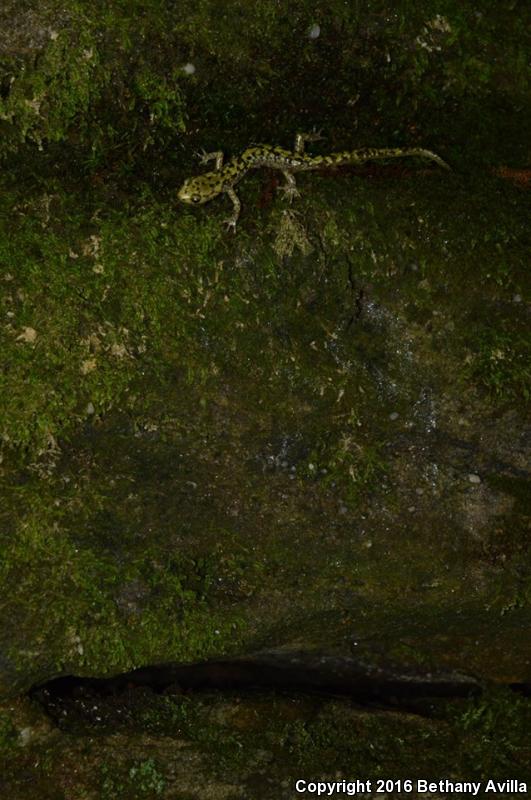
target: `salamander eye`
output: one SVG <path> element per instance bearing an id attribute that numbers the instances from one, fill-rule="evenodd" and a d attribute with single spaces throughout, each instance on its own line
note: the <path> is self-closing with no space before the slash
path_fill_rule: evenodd
<path id="1" fill-rule="evenodd" d="M 192 199 L 191 197 L 193 203 L 199 203 L 201 199 L 200 195 L 194 194 L 196 195 L 192 195 Z"/>

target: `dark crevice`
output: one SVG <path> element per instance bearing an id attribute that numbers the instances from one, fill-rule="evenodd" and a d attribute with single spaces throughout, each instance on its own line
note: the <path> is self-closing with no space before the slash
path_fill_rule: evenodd
<path id="1" fill-rule="evenodd" d="M 371 667 L 348 658 L 269 652 L 250 657 L 228 660 L 220 660 L 184 665 L 169 663 L 148 666 L 107 678 L 70 676 L 61 676 L 32 688 L 29 693 L 30 697 L 38 702 L 51 717 L 56 719 L 60 717 L 62 707 L 76 700 L 89 697 L 101 699 L 116 697 L 137 688 L 147 688 L 157 693 L 186 694 L 204 691 L 224 692 L 258 690 L 346 696 L 359 705 L 425 714 L 431 713 L 428 701 L 439 699 L 450 700 L 480 695 L 482 689 L 481 684 L 473 677 L 457 673 L 417 673 Z"/>

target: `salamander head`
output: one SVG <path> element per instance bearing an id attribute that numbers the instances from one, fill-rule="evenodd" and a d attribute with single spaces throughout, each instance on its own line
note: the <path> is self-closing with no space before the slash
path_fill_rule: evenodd
<path id="1" fill-rule="evenodd" d="M 199 205 L 207 202 L 222 192 L 222 184 L 217 174 L 213 172 L 188 179 L 184 182 L 178 193 L 178 197 L 181 202 L 194 205 Z"/>

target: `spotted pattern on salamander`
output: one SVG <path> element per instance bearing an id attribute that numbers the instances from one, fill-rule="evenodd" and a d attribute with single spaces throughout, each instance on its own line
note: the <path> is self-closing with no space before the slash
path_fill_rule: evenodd
<path id="1" fill-rule="evenodd" d="M 448 165 L 436 154 L 426 149 L 418 148 L 389 148 L 377 149 L 367 148 L 350 151 L 335 152 L 324 156 L 311 156 L 304 153 L 304 145 L 306 141 L 315 141 L 322 138 L 319 133 L 297 134 L 293 151 L 266 144 L 259 144 L 245 149 L 241 155 L 232 158 L 223 165 L 223 153 L 219 151 L 208 153 L 203 152 L 200 156 L 200 163 L 205 164 L 214 159 L 215 169 L 201 175 L 187 179 L 178 192 L 179 199 L 185 203 L 195 205 L 203 204 L 225 192 L 233 202 L 233 215 L 224 222 L 229 229 L 235 231 L 241 208 L 241 204 L 235 191 L 234 187 L 250 169 L 265 167 L 281 170 L 286 180 L 285 185 L 279 187 L 289 200 L 299 195 L 293 173 L 314 170 L 324 167 L 360 164 L 370 160 L 414 156 L 428 158 L 448 170 Z"/>

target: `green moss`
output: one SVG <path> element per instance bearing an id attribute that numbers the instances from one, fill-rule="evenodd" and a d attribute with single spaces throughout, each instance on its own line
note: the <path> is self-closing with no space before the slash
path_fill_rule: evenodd
<path id="1" fill-rule="evenodd" d="M 144 552 L 142 559 L 132 558 L 124 570 L 110 557 L 73 543 L 57 523 L 48 523 L 41 505 L 33 520 L 25 519 L 22 531 L 3 554 L 1 574 L 3 585 L 12 587 L 8 601 L 4 602 L 6 644 L 24 632 L 33 642 L 34 649 L 22 653 L 17 646 L 9 650 L 18 670 L 36 669 L 82 671 L 87 668 L 106 673 L 160 659 L 159 653 L 172 652 L 177 660 L 197 660 L 223 648 L 226 640 L 234 642 L 239 623 L 238 615 L 212 607 L 210 582 L 201 565 L 188 559 L 175 558 L 169 563 L 156 567 L 161 552 Z M 142 592 L 141 610 L 130 616 L 118 602 L 121 588 L 138 585 Z"/>
<path id="2" fill-rule="evenodd" d="M 197 797 L 196 786 L 200 783 L 203 794 L 228 785 L 235 792 L 242 789 L 257 800 L 276 797 L 286 782 L 318 776 L 357 776 L 361 781 L 392 778 L 440 780 L 446 765 L 451 758 L 453 780 L 506 780 L 509 773 L 514 780 L 529 780 L 526 738 L 531 710 L 529 700 L 506 690 L 491 689 L 480 698 L 452 703 L 433 701 L 424 705 L 425 715 L 357 708 L 346 699 L 260 693 L 195 694 L 189 697 L 153 695 L 150 691 L 138 689 L 107 700 L 79 701 L 62 714 L 62 732 L 51 742 L 31 745 L 33 775 L 39 774 L 35 764 L 45 762 L 47 791 L 57 786 L 66 765 L 76 758 L 79 768 L 72 772 L 70 791 L 75 798 L 93 790 L 108 800 L 165 796 Z M 88 765 L 99 762 L 98 769 L 80 767 L 79 754 Z M 273 762 L 276 768 L 267 781 L 262 778 Z M 17 799 L 15 780 L 8 785 Z"/>
<path id="3" fill-rule="evenodd" d="M 183 76 L 180 66 L 168 68 L 163 54 L 155 48 L 150 50 L 150 61 L 133 54 L 134 44 L 145 34 L 116 6 L 114 15 L 81 2 L 71 4 L 67 14 L 52 1 L 32 16 L 26 16 L 13 5 L 3 12 L 10 27 L 11 47 L 0 53 L 0 74 L 4 91 L 0 100 L 0 120 L 4 121 L 3 154 L 17 149 L 21 143 L 36 143 L 41 151 L 55 142 L 68 143 L 79 149 L 78 160 L 91 170 L 108 155 L 108 151 L 119 149 L 123 155 L 137 150 L 144 151 L 155 142 L 160 145 L 184 130 L 183 99 L 179 83 Z M 164 48 L 159 29 L 159 45 Z"/>
<path id="4" fill-rule="evenodd" d="M 475 331 L 474 337 L 470 344 L 472 355 L 470 361 L 470 374 L 479 381 L 498 399 L 504 401 L 520 399 L 526 402 L 531 399 L 531 343 L 526 331 L 524 320 L 511 319 L 510 329 L 505 318 L 495 325 L 490 324 Z"/>
<path id="5" fill-rule="evenodd" d="M 136 800 L 143 798 L 152 798 L 163 796 L 165 792 L 166 782 L 154 758 L 148 758 L 144 760 L 136 760 L 125 770 L 118 770 L 115 765 L 110 765 L 104 762 L 101 768 L 102 781 L 101 786 L 101 794 L 102 800 L 119 800 L 126 797 Z"/>
<path id="6" fill-rule="evenodd" d="M 9 124 L 3 128 L 8 134 L 3 144 L 13 147 L 25 141 L 35 142 L 42 150 L 44 138 L 50 141 L 63 141 L 75 120 L 88 115 L 93 96 L 98 86 L 98 55 L 91 46 L 92 40 L 89 20 L 74 6 L 66 29 L 61 31 L 50 28 L 47 45 L 43 49 L 36 68 L 28 69 L 14 58 L 5 61 L 2 65 L 3 78 L 6 88 L 4 99 L 0 103 L 0 119 Z"/>
<path id="7" fill-rule="evenodd" d="M 470 780 L 502 779 L 507 771 L 523 780 L 529 776 L 525 762 L 524 730 L 529 713 L 529 703 L 509 693 L 499 693 L 479 702 L 469 702 L 443 725 L 423 720 L 406 719 L 391 715 L 344 715 L 338 705 L 332 703 L 314 720 L 297 722 L 286 727 L 284 735 L 287 749 L 300 770 L 313 769 L 321 774 L 338 769 L 347 770 L 354 763 L 360 776 L 407 778 L 421 775 L 434 780 L 440 779 L 444 756 L 452 760 L 454 774 Z"/>
<path id="8" fill-rule="evenodd" d="M 423 4 L 422 10 L 402 1 L 390 13 L 385 3 L 310 3 L 298 0 L 280 14 L 267 0 L 249 5 L 239 0 L 230 3 L 221 15 L 213 0 L 183 2 L 176 16 L 173 4 L 159 0 L 132 4 L 100 4 L 77 0 L 66 15 L 53 0 L 49 0 L 30 16 L 25 16 L 15 3 L 8 3 L 3 14 L 4 26 L 11 34 L 0 53 L 1 115 L 5 125 L 4 152 L 24 140 L 42 145 L 56 141 L 82 149 L 80 161 L 90 168 L 121 159 L 142 168 L 147 147 L 167 160 L 167 147 L 173 148 L 188 128 L 190 146 L 242 146 L 255 137 L 292 136 L 295 127 L 328 124 L 332 117 L 343 138 L 359 126 L 361 144 L 389 143 L 434 132 L 434 117 L 440 119 L 440 131 L 463 165 L 470 159 L 486 164 L 500 144 L 508 159 L 525 153 L 524 136 L 520 148 L 505 143 L 508 129 L 516 136 L 519 125 L 512 110 L 524 101 L 527 85 L 524 28 L 511 0 L 480 11 L 457 2 Z M 465 159 L 458 151 L 466 129 L 471 150 Z M 506 110 L 493 125 L 492 115 L 502 104 Z M 312 25 L 321 27 L 318 39 L 308 37 Z M 189 75 L 182 69 L 187 63 L 196 69 Z"/>
<path id="9" fill-rule="evenodd" d="M 456 729 L 462 732 L 465 744 L 464 760 L 466 768 L 476 769 L 482 779 L 490 779 L 494 774 L 500 777 L 509 770 L 512 774 L 524 780 L 529 779 L 528 769 L 523 760 L 525 733 L 530 718 L 531 708 L 530 701 L 507 690 L 492 691 L 481 699 L 468 703 L 466 708 L 454 717 Z"/>
<path id="10" fill-rule="evenodd" d="M 12 720 L 11 715 L 7 712 L 2 711 L 0 714 L 0 758 L 9 758 L 13 756 L 18 744 L 18 732 Z"/>

